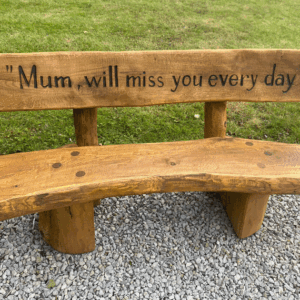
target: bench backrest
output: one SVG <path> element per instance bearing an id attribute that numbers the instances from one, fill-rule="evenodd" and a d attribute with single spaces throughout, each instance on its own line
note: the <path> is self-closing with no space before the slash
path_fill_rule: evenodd
<path id="1" fill-rule="evenodd" d="M 299 84 L 300 50 L 196 50 L 194 51 L 148 51 L 126 52 L 70 52 L 15 54 L 0 54 L 0 111 L 44 110 L 49 109 L 74 109 L 100 107 L 145 106 L 172 103 L 207 101 L 215 102 L 222 101 L 243 101 L 258 102 L 262 101 L 295 102 L 300 101 Z"/>

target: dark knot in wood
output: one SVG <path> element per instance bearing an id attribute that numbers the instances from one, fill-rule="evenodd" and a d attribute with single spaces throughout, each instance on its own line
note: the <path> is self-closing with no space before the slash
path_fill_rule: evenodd
<path id="1" fill-rule="evenodd" d="M 62 164 L 60 163 L 55 163 L 51 166 L 54 168 L 58 168 L 61 167 Z"/>

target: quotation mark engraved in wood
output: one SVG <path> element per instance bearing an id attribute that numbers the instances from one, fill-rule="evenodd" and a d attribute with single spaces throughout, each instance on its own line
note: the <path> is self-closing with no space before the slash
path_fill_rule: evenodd
<path id="1" fill-rule="evenodd" d="M 12 73 L 13 67 L 12 65 L 6 65 L 6 69 L 8 73 L 9 72 Z"/>

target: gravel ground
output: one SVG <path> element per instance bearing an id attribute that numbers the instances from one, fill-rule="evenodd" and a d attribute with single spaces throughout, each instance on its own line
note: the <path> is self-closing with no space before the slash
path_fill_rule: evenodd
<path id="1" fill-rule="evenodd" d="M 90 253 L 81 255 L 61 254 L 43 242 L 38 229 L 38 214 L 30 215 L 0 222 L 0 299 L 123 299 L 174 299 L 178 300 L 207 299 L 300 299 L 300 195 L 271 195 L 262 228 L 251 237 L 241 240 L 237 238 L 222 206 L 215 193 L 200 193 L 176 193 L 121 197 L 104 199 L 99 207 L 95 207 L 96 250 Z"/>

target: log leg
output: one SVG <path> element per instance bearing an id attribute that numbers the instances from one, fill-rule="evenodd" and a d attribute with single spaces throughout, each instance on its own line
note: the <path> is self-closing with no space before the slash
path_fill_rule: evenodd
<path id="1" fill-rule="evenodd" d="M 242 193 L 230 192 L 221 193 L 221 199 L 229 218 L 236 233 L 239 238 L 245 238 L 252 235 L 259 230 L 263 222 L 264 216 L 266 211 L 269 195 L 267 194 Z"/>
<path id="2" fill-rule="evenodd" d="M 63 253 L 74 254 L 80 254 L 90 252 L 95 249 L 95 240 L 94 217 L 94 207 L 93 202 L 79 204 L 43 212 L 39 216 L 39 228 L 42 234 L 44 240 L 56 250 Z"/>
<path id="3" fill-rule="evenodd" d="M 236 233 L 238 237 L 243 238 L 250 236 L 259 230 L 262 224 L 267 206 L 269 195 L 264 194 L 227 192 L 221 192 L 219 194 L 226 211 Z M 227 122 L 226 111 L 226 102 L 205 102 L 205 121 L 204 136 L 205 138 L 216 137 L 226 137 L 226 126 Z"/>
<path id="4" fill-rule="evenodd" d="M 48 243 L 56 250 L 65 253 L 74 254 L 78 254 L 90 252 L 95 249 L 94 209 L 94 201 L 91 202 L 83 203 L 39 213 L 39 228 L 44 239 Z M 78 146 L 94 146 L 98 145 L 97 128 L 97 108 L 90 108 L 86 109 L 73 109 L 76 138 Z"/>

